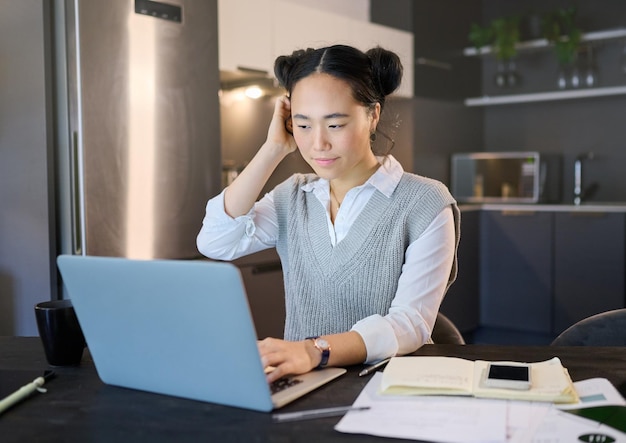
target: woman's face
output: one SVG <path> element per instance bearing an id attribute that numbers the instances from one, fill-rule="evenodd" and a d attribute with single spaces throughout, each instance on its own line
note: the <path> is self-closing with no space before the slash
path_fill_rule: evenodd
<path id="1" fill-rule="evenodd" d="M 302 156 L 318 175 L 329 180 L 337 179 L 349 181 L 365 181 L 362 176 L 378 163 L 370 147 L 370 133 L 374 132 L 380 116 L 380 104 L 371 111 L 353 98 L 351 88 L 347 82 L 327 74 L 315 73 L 299 81 L 291 92 L 291 108 L 294 137 Z"/>

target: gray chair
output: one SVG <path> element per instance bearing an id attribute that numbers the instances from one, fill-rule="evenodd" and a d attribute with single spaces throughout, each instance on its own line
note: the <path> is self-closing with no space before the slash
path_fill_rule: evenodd
<path id="1" fill-rule="evenodd" d="M 626 346 L 626 308 L 608 311 L 591 316 L 579 321 L 561 333 L 551 344 L 555 346 Z"/>
<path id="2" fill-rule="evenodd" d="M 435 344 L 465 344 L 465 340 L 458 329 L 450 319 L 440 312 L 439 311 L 431 336 L 432 339 Z"/>

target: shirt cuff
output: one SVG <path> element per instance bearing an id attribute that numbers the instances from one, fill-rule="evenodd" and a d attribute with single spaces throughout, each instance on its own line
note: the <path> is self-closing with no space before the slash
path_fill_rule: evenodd
<path id="1" fill-rule="evenodd" d="M 377 361 L 397 354 L 398 348 L 398 343 L 392 326 L 385 318 L 379 315 L 373 315 L 361 320 L 354 325 L 351 330 L 357 332 L 362 338 L 365 344 L 367 355 L 365 363 L 370 364 Z"/>
<path id="2" fill-rule="evenodd" d="M 232 224 L 245 226 L 245 232 L 246 236 L 251 237 L 255 234 L 256 228 L 254 221 L 254 207 L 246 214 L 233 218 L 226 212 L 224 202 L 225 188 L 222 192 L 208 202 L 206 206 L 206 214 L 212 218 L 215 225 L 225 225 Z"/>

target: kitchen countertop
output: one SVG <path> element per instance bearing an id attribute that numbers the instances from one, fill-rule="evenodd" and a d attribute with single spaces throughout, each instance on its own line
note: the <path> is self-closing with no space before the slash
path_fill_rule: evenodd
<path id="1" fill-rule="evenodd" d="M 580 205 L 557 203 L 545 203 L 531 204 L 513 203 L 509 204 L 505 203 L 464 204 L 459 204 L 459 209 L 463 212 L 467 212 L 480 210 L 497 211 L 526 212 L 556 212 L 597 213 L 601 212 L 626 213 L 626 202 L 588 202 Z"/>

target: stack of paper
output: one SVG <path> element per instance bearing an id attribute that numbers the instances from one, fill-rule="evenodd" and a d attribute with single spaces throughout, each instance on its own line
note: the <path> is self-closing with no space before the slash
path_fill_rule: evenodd
<path id="1" fill-rule="evenodd" d="M 576 403 L 579 399 L 570 377 L 558 358 L 536 363 L 530 363 L 532 383 L 531 388 L 527 390 L 492 388 L 484 386 L 485 373 L 490 362 L 481 360 L 475 361 L 452 357 L 410 356 L 408 357 L 393 357 L 385 369 L 382 377 L 381 390 L 382 394 L 403 395 L 461 395 L 488 398 L 495 398 L 517 400 L 527 400 L 557 403 Z M 514 362 L 496 362 L 503 364 L 517 364 Z"/>
<path id="2" fill-rule="evenodd" d="M 365 407 L 370 409 L 347 413 L 335 427 L 338 432 L 374 435 L 378 436 L 451 443 L 474 443 L 495 442 L 518 443 L 565 443 L 584 441 L 626 443 L 626 434 L 622 428 L 603 421 L 594 421 L 572 414 L 581 409 L 616 405 L 623 408 L 626 402 L 607 379 L 591 379 L 573 384 L 581 399 L 575 404 L 554 404 L 543 402 L 477 398 L 469 396 L 382 395 L 380 390 L 383 373 L 375 374 L 354 402 L 353 407 Z"/>

